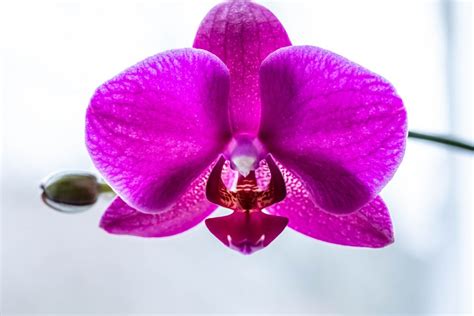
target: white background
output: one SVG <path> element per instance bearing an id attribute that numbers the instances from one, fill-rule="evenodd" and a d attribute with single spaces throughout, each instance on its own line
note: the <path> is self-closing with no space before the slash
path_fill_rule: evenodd
<path id="1" fill-rule="evenodd" d="M 84 116 L 88 101 L 96 87 L 130 65 L 163 50 L 191 46 L 199 22 L 216 1 L 59 1 L 3 1 L 0 8 L 2 58 L 0 66 L 1 127 L 2 295 L 2 315 L 48 313 L 109 313 L 118 314 L 163 312 L 206 313 L 212 312 L 378 314 L 388 313 L 419 314 L 469 312 L 472 307 L 471 237 L 473 202 L 473 155 L 409 139 L 405 159 L 394 179 L 382 193 L 390 208 L 395 227 L 396 243 L 381 250 L 348 248 L 316 241 L 288 229 L 268 248 L 249 257 L 226 249 L 201 225 L 181 235 L 163 239 L 145 239 L 108 235 L 96 226 L 108 201 L 103 201 L 87 213 L 67 215 L 54 212 L 41 203 L 38 185 L 45 175 L 61 169 L 93 169 L 84 145 Z M 337 52 L 384 76 L 393 83 L 404 100 L 409 114 L 409 125 L 412 130 L 448 134 L 473 142 L 472 83 L 472 3 L 465 1 L 260 1 L 280 18 L 294 44 L 312 44 Z"/>

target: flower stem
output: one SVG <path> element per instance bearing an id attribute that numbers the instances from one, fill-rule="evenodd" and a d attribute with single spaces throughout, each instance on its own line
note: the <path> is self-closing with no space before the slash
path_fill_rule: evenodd
<path id="1" fill-rule="evenodd" d="M 99 192 L 102 193 L 111 193 L 115 194 L 115 193 L 111 187 L 107 184 L 103 182 L 99 183 Z"/>
<path id="2" fill-rule="evenodd" d="M 445 137 L 441 136 L 427 134 L 410 131 L 408 134 L 408 137 L 418 139 L 434 142 L 466 150 L 470 151 L 474 151 L 474 145 L 458 140 L 449 137 Z"/>

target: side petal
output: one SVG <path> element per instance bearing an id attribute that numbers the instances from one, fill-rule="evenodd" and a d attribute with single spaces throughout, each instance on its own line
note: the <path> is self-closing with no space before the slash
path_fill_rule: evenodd
<path id="1" fill-rule="evenodd" d="M 407 132 L 407 115 L 402 101 L 391 84 L 383 78 L 344 58 L 321 48 L 306 46 L 294 46 L 276 51 L 266 58 L 260 70 L 260 81 L 262 97 L 262 117 L 259 137 L 276 159 L 302 179 L 317 206 L 329 212 L 343 214 L 355 211 L 374 199 L 380 191 L 393 176 L 403 157 Z"/>
<path id="2" fill-rule="evenodd" d="M 382 199 L 379 196 L 357 211 L 347 215 L 339 215 L 326 212 L 320 208 L 313 202 L 307 189 L 300 179 L 287 169 L 279 165 L 281 171 L 284 177 L 286 185 L 287 196 L 283 201 L 268 208 L 267 211 L 272 214 L 285 217 L 289 219 L 289 227 L 310 237 L 323 241 L 331 243 L 350 246 L 376 248 L 383 247 L 393 243 L 394 239 L 392 224 L 388 210 Z M 258 168 L 257 178 L 259 185 L 263 187 L 267 185 L 269 181 L 269 172 L 267 167 Z"/>
<path id="3" fill-rule="evenodd" d="M 211 168 L 209 168 L 190 184 L 186 191 L 172 207 L 159 213 L 153 214 L 144 213 L 137 210 L 130 206 L 119 197 L 116 197 L 104 214 L 100 222 L 100 227 L 112 234 L 129 235 L 144 237 L 160 237 L 174 235 L 190 229 L 201 222 L 215 210 L 217 206 L 207 201 L 205 195 L 205 187 Z M 222 174 L 222 179 L 225 184 L 230 185 L 234 178 L 235 174 L 230 168 L 229 162 L 224 167 Z"/>
<path id="4" fill-rule="evenodd" d="M 95 165 L 104 177 L 127 204 L 141 211 L 152 213 L 160 212 L 174 205 L 189 185 L 217 156 L 231 137 L 229 124 L 227 103 L 229 84 L 229 76 L 227 68 L 217 57 L 206 51 L 195 49 L 180 49 L 164 52 L 149 58 L 126 70 L 97 89 L 90 103 L 86 117 L 86 144 Z"/>
<path id="5" fill-rule="evenodd" d="M 234 133 L 245 133 L 256 134 L 260 121 L 260 95 L 258 73 L 261 63 L 268 54 L 279 48 L 292 45 L 284 28 L 275 16 L 267 9 L 257 4 L 243 0 L 234 0 L 217 5 L 205 17 L 198 30 L 193 47 L 205 49 L 217 55 L 229 68 L 231 76 L 229 108 L 232 128 Z"/>

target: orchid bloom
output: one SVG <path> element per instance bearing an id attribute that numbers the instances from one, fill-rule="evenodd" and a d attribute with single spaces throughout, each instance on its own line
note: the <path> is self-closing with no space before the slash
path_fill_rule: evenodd
<path id="1" fill-rule="evenodd" d="M 383 247 L 393 242 L 393 231 L 388 209 L 378 194 L 394 174 L 403 157 L 407 132 L 406 114 L 402 101 L 391 84 L 380 76 L 332 52 L 313 46 L 292 46 L 285 30 L 276 17 L 267 9 L 250 1 L 234 0 L 217 5 L 205 17 L 198 30 L 193 47 L 166 51 L 150 57 L 121 73 L 98 88 L 91 101 L 86 116 L 86 144 L 95 165 L 118 195 L 103 215 L 100 226 L 110 233 L 150 237 L 170 236 L 186 231 L 204 220 L 219 206 L 233 210 L 231 215 L 206 219 L 207 228 L 225 245 L 243 253 L 251 253 L 266 246 L 276 238 L 286 226 L 313 238 L 336 244 L 364 247 Z"/>

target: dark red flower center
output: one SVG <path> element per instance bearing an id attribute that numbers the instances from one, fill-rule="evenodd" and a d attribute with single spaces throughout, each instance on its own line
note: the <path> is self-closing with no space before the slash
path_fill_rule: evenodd
<path id="1" fill-rule="evenodd" d="M 232 214 L 226 216 L 206 219 L 206 224 L 209 230 L 225 245 L 244 254 L 250 254 L 267 246 L 282 232 L 288 223 L 288 218 L 263 213 L 262 209 L 279 202 L 286 197 L 286 189 L 283 177 L 272 157 L 268 155 L 265 159 L 271 174 L 271 179 L 266 189 L 262 190 L 258 187 L 254 169 L 245 176 L 239 173 L 235 191 L 230 191 L 222 181 L 221 174 L 226 159 L 222 156 L 212 170 L 207 183 L 206 190 L 207 199 L 211 202 L 234 211 Z"/>

